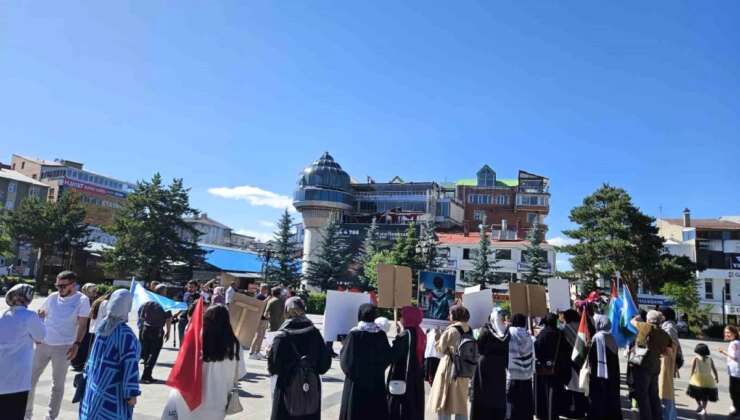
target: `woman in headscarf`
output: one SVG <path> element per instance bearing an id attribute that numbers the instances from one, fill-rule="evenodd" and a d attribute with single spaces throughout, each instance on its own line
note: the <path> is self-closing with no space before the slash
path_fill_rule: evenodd
<path id="1" fill-rule="evenodd" d="M 603 315 L 595 315 L 594 319 L 597 332 L 593 337 L 593 341 L 588 354 L 590 366 L 589 393 L 590 407 L 587 418 L 591 419 L 622 420 L 622 415 L 620 397 L 620 372 L 618 352 L 618 345 L 611 333 L 611 323 L 608 317 Z"/>
<path id="2" fill-rule="evenodd" d="M 88 323 L 86 331 L 78 348 L 78 351 L 74 359 L 70 363 L 73 370 L 80 373 L 83 369 L 88 357 L 92 341 L 91 333 L 94 334 L 94 331 L 89 331 L 90 320 L 88 317 L 87 323 Z M 81 291 L 84 296 L 88 299 L 91 305 L 97 298 L 97 285 L 93 283 L 87 283 L 82 286 Z"/>
<path id="3" fill-rule="evenodd" d="M 98 324 L 107 316 L 107 308 L 112 291 L 98 298 L 92 303 L 90 312 L 89 323 L 89 328 L 88 330 L 91 335 L 91 346 L 94 344 L 95 336 Z"/>
<path id="4" fill-rule="evenodd" d="M 533 340 L 527 329 L 527 318 L 521 314 L 515 314 L 511 320 L 511 325 L 508 330 L 510 335 L 508 371 L 510 380 L 507 400 L 511 405 L 510 420 L 531 420 L 534 414 L 533 399 L 533 388 L 532 379 L 535 371 L 534 348 Z"/>
<path id="5" fill-rule="evenodd" d="M 214 305 L 225 305 L 225 288 L 221 286 L 214 288 L 214 295 L 212 298 L 212 302 L 210 302 Z"/>
<path id="6" fill-rule="evenodd" d="M 351 330 L 345 339 L 340 355 L 340 364 L 345 376 L 339 419 L 344 420 L 373 419 L 382 420 L 387 419 L 389 415 L 387 407 L 385 370 L 392 361 L 392 353 L 387 337 L 378 324 L 374 322 L 377 317 L 375 309 L 371 304 L 362 304 L 358 312 L 358 325 Z"/>
<path id="7" fill-rule="evenodd" d="M 388 376 L 389 392 L 393 392 L 390 386 L 390 381 L 397 380 L 405 382 L 405 392 L 400 395 L 388 394 L 388 407 L 391 420 L 424 420 L 424 403 L 425 399 L 423 361 L 426 344 L 426 336 L 420 326 L 424 313 L 418 308 L 411 306 L 406 306 L 401 309 L 401 324 L 403 328 L 398 334 L 392 345 L 393 361 Z"/>
<path id="8" fill-rule="evenodd" d="M 0 372 L 0 404 L 4 419 L 13 420 L 22 420 L 25 415 L 25 408 L 31 384 L 31 378 L 34 343 L 43 341 L 46 335 L 45 325 L 36 312 L 27 309 L 34 296 L 34 288 L 26 284 L 19 284 L 12 287 L 5 296 L 5 301 L 9 308 L 0 316 L 0 359 L 4 365 Z"/>
<path id="9" fill-rule="evenodd" d="M 578 366 L 568 357 L 568 363 L 570 367 L 570 377 L 566 385 L 565 395 L 562 407 L 564 411 L 560 414 L 569 418 L 585 418 L 589 406 L 589 402 L 583 390 L 579 385 L 579 374 L 582 366 Z M 562 331 L 564 335 L 563 345 L 562 349 L 566 355 L 571 355 L 574 346 L 576 342 L 581 317 L 577 311 L 573 309 L 569 309 L 563 312 L 564 325 Z"/>
<path id="10" fill-rule="evenodd" d="M 132 307 L 133 295 L 127 290 L 121 289 L 114 292 L 110 297 L 107 316 L 99 323 L 89 360 L 85 368 L 87 386 L 80 407 L 79 416 L 80 420 L 91 420 L 105 418 L 132 419 L 134 407 L 140 394 L 138 363 L 140 352 L 139 342 L 135 334 L 127 324 L 129 313 Z"/>
<path id="11" fill-rule="evenodd" d="M 571 376 L 570 354 L 565 351 L 565 341 L 564 334 L 558 328 L 558 315 L 549 312 L 543 320 L 543 328 L 538 335 L 534 344 L 536 361 L 536 385 L 535 389 L 536 411 L 537 418 L 544 420 L 557 419 L 563 409 L 563 402 L 565 387 Z"/>
<path id="12" fill-rule="evenodd" d="M 478 342 L 478 348 L 479 356 L 477 370 L 473 380 L 471 412 L 471 420 L 479 420 L 483 419 L 502 420 L 506 419 L 506 372 L 508 364 L 508 357 L 510 336 L 505 324 L 503 311 L 495 308 L 490 317 L 490 323 L 479 329 Z"/>
<path id="13" fill-rule="evenodd" d="M 319 375 L 325 374 L 331 366 L 331 355 L 320 332 L 306 316 L 304 302 L 298 297 L 293 297 L 286 300 L 285 305 L 285 314 L 286 318 L 267 353 L 269 374 L 276 376 L 274 394 L 273 392 L 271 420 L 321 420 L 321 407 L 314 413 L 301 416 L 290 416 L 285 403 L 285 395 L 289 391 L 288 382 L 292 378 L 293 368 L 299 361 L 301 357 L 305 356 L 312 361 L 315 373 Z"/>
<path id="14" fill-rule="evenodd" d="M 432 386 L 428 403 L 427 409 L 437 414 L 439 419 L 450 419 L 453 414 L 457 419 L 466 419 L 468 412 L 468 394 L 470 378 L 454 377 L 454 357 L 462 340 L 462 333 L 467 333 L 471 330 L 468 324 L 470 313 L 464 306 L 457 304 L 450 308 L 449 315 L 450 324 L 436 342 L 436 350 L 443 355 Z"/>

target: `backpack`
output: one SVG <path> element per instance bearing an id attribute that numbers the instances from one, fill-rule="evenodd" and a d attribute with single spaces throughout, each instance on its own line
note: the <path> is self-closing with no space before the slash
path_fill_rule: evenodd
<path id="1" fill-rule="evenodd" d="M 286 409 L 291 417 L 311 415 L 316 413 L 320 409 L 321 391 L 321 384 L 319 376 L 315 371 L 314 364 L 310 357 L 305 355 L 301 355 L 293 341 L 289 339 L 291 347 L 298 360 L 294 365 L 291 372 L 283 395 L 283 399 Z"/>
<path id="2" fill-rule="evenodd" d="M 476 370 L 478 358 L 478 348 L 471 329 L 466 333 L 460 326 L 454 326 L 461 335 L 461 340 L 458 346 L 456 354 L 453 355 L 453 378 L 473 378 Z"/>

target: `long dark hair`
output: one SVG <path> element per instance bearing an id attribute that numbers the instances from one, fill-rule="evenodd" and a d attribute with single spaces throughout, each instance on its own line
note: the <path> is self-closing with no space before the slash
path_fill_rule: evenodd
<path id="1" fill-rule="evenodd" d="M 93 303 L 91 307 L 90 316 L 90 318 L 94 320 L 98 318 L 99 311 L 100 305 L 101 305 L 103 301 L 109 300 L 109 299 L 113 292 L 110 292 L 96 299 Z"/>
<path id="2" fill-rule="evenodd" d="M 216 362 L 225 360 L 226 358 L 240 360 L 239 351 L 240 345 L 236 336 L 234 334 L 230 322 L 228 310 L 224 306 L 216 305 L 208 308 L 205 313 L 204 317 L 203 336 L 203 362 Z"/>

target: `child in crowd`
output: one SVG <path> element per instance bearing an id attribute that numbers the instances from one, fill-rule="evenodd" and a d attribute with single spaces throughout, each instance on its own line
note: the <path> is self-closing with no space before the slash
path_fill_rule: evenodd
<path id="1" fill-rule="evenodd" d="M 696 355 L 692 365 L 690 381 L 687 392 L 688 395 L 696 400 L 698 405 L 697 413 L 702 416 L 707 414 L 706 410 L 708 401 L 714 402 L 718 402 L 718 391 L 716 385 L 718 382 L 718 375 L 707 345 L 703 343 L 696 344 L 695 351 Z M 713 373 L 714 379 L 712 378 Z"/>
<path id="2" fill-rule="evenodd" d="M 718 351 L 727 357 L 727 365 L 729 377 L 729 388 L 730 394 L 733 404 L 733 408 L 729 415 L 734 417 L 737 416 L 740 406 L 740 333 L 737 327 L 732 325 L 725 326 L 724 335 L 725 340 L 730 342 L 727 351 L 719 347 Z"/>

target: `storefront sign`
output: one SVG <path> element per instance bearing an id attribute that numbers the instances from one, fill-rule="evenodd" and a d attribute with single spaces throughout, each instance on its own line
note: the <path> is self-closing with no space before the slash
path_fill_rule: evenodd
<path id="1" fill-rule="evenodd" d="M 740 306 L 734 305 L 725 305 L 725 308 L 727 315 L 740 315 Z"/>
<path id="2" fill-rule="evenodd" d="M 95 193 L 113 196 L 119 198 L 125 198 L 126 194 L 122 192 L 102 187 L 97 186 L 82 182 L 65 178 L 63 184 L 65 186 Z"/>
<path id="3" fill-rule="evenodd" d="M 655 297 L 638 297 L 638 305 L 661 306 L 673 306 L 675 303 L 672 301 L 663 298 Z"/>
<path id="4" fill-rule="evenodd" d="M 517 271 L 520 272 L 528 272 L 530 268 L 530 264 L 526 262 L 521 262 L 517 263 Z M 540 265 L 540 267 L 543 271 L 550 272 L 552 271 L 552 267 L 550 263 L 546 262 Z"/>
<path id="5" fill-rule="evenodd" d="M 730 279 L 733 278 L 740 278 L 740 271 L 734 270 L 732 270 L 728 272 L 728 276 Z"/>
<path id="6" fill-rule="evenodd" d="M 740 254 L 729 254 L 731 269 L 736 270 L 740 270 Z"/>

